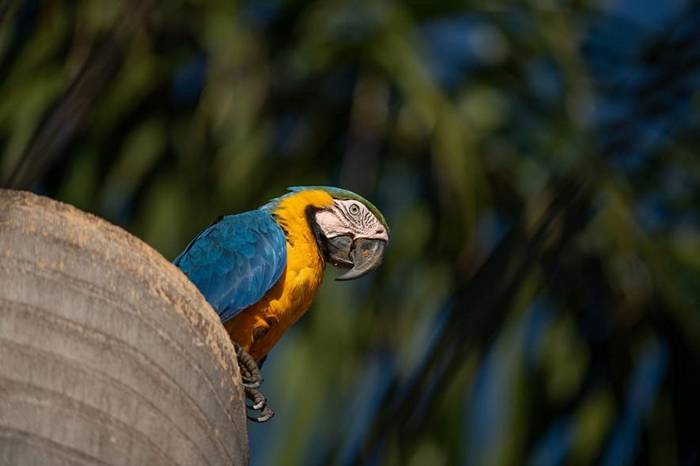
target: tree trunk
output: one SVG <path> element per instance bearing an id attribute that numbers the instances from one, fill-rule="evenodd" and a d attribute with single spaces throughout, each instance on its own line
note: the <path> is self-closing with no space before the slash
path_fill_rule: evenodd
<path id="1" fill-rule="evenodd" d="M 0 464 L 25 465 L 78 465 L 86 464 L 141 465 L 248 464 L 245 406 L 233 347 L 219 320 L 204 298 L 179 270 L 142 241 L 103 220 L 56 201 L 25 192 L 0 189 Z"/>

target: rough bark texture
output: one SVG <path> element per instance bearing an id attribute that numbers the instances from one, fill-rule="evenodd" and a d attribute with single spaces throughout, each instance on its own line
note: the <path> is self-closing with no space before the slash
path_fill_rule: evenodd
<path id="1" fill-rule="evenodd" d="M 245 409 L 235 355 L 230 341 L 213 310 L 183 274 L 149 246 L 119 228 L 67 205 L 23 191 L 0 190 L 0 464 L 75 465 L 248 464 Z"/>

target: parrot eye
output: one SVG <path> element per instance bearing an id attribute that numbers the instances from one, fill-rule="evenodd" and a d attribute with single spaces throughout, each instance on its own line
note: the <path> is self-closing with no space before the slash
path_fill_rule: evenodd
<path id="1" fill-rule="evenodd" d="M 351 204 L 348 209 L 351 214 L 355 215 L 359 214 L 360 210 L 360 208 L 358 204 Z"/>

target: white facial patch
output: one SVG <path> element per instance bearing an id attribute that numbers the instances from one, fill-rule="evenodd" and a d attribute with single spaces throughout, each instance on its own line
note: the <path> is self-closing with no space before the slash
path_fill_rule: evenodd
<path id="1" fill-rule="evenodd" d="M 388 233 L 382 224 L 376 217 L 363 203 L 353 200 L 335 200 L 332 207 L 318 212 L 315 217 L 316 222 L 326 238 L 331 238 L 344 235 L 349 235 L 355 238 L 363 238 L 389 240 Z"/>

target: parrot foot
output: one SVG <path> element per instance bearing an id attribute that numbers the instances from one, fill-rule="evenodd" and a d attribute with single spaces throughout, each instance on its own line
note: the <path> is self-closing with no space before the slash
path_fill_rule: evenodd
<path id="1" fill-rule="evenodd" d="M 266 422 L 274 416 L 274 412 L 267 404 L 267 400 L 260 390 L 253 388 L 245 388 L 246 397 L 254 404 L 250 405 L 247 405 L 247 408 L 253 411 L 260 412 L 259 416 L 247 414 L 248 419 L 255 422 L 262 423 Z"/>
<path id="2" fill-rule="evenodd" d="M 246 398 L 252 402 L 252 405 L 247 404 L 247 408 L 254 412 L 259 412 L 260 416 L 247 414 L 248 419 L 255 422 L 262 423 L 267 421 L 274 416 L 274 412 L 267 404 L 266 398 L 259 389 L 263 380 L 258 363 L 254 359 L 248 352 L 241 348 L 238 344 L 234 343 L 242 381 Z"/>
<path id="3" fill-rule="evenodd" d="M 246 388 L 256 389 L 260 386 L 263 380 L 259 367 L 255 360 L 248 352 L 241 348 L 239 344 L 234 344 L 241 375 L 242 385 Z"/>

